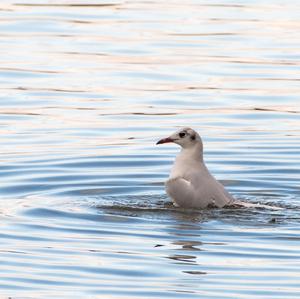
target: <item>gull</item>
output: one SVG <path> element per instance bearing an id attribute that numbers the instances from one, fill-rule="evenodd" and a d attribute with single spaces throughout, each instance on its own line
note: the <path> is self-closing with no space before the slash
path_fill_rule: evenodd
<path id="1" fill-rule="evenodd" d="M 234 199 L 225 189 L 222 184 L 217 181 L 211 174 L 204 163 L 203 156 L 203 146 L 201 138 L 197 132 L 190 128 L 183 128 L 166 138 L 159 140 L 156 144 L 175 143 L 181 146 L 181 150 L 176 159 L 171 171 L 169 178 L 165 184 L 167 194 L 171 197 L 175 206 L 179 207 L 204 209 L 210 206 L 216 206 L 220 208 L 233 203 Z"/>

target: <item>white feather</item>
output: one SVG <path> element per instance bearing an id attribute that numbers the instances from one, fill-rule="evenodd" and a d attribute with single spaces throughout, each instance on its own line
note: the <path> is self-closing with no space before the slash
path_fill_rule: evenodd
<path id="1" fill-rule="evenodd" d="M 182 146 L 182 150 L 178 155 L 172 168 L 169 179 L 166 183 L 166 192 L 172 199 L 175 205 L 187 208 L 198 208 L 203 209 L 210 205 L 215 205 L 221 208 L 232 203 L 234 199 L 225 189 L 222 184 L 217 181 L 210 173 L 203 160 L 203 148 L 201 138 L 194 130 L 187 128 L 183 129 L 187 133 L 187 138 L 178 138 L 179 134 L 182 130 L 170 136 L 168 140 L 171 139 L 176 143 Z M 196 138 L 192 140 L 191 136 L 196 136 Z"/>

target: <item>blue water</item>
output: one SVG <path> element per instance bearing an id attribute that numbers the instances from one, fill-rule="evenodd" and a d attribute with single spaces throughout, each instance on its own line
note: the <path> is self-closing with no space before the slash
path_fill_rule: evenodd
<path id="1" fill-rule="evenodd" d="M 281 1 L 123 1 L 58 1 L 6 0 L 1 4 L 0 41 L 0 141 L 1 145 L 0 226 L 0 295 L 4 298 L 85 298 L 117 299 L 136 298 L 300 298 L 299 212 L 300 178 L 300 74 L 300 34 L 299 19 L 300 3 Z M 199 132 L 204 141 L 206 162 L 210 170 L 237 199 L 268 206 L 264 208 L 238 208 L 189 211 L 173 207 L 165 194 L 164 185 L 178 149 L 175 145 L 155 146 L 156 141 L 183 126 L 191 126 Z"/>

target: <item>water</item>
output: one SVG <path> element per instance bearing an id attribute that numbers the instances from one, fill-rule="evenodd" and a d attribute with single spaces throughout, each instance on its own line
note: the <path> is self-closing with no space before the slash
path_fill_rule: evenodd
<path id="1" fill-rule="evenodd" d="M 300 264 L 299 241 L 300 118 L 299 97 L 300 2 L 296 1 L 124 1 L 56 1 L 6 0 L 1 4 L 0 68 L 1 96 L 0 119 L 1 165 L 0 295 L 5 298 L 266 298 L 300 298 L 299 269 Z M 234 208 L 222 210 L 189 211 L 171 207 L 163 186 L 178 148 L 172 145 L 154 146 L 157 140 L 170 134 L 180 126 L 191 126 L 199 131 L 205 144 L 205 159 L 209 168 L 237 199 L 279 208 Z"/>

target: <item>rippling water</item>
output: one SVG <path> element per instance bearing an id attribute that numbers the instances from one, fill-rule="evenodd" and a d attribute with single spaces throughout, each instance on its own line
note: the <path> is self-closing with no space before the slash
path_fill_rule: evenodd
<path id="1" fill-rule="evenodd" d="M 142 1 L 61 1 L 6 0 L 1 3 L 0 68 L 1 96 L 0 117 L 1 167 L 0 236 L 0 295 L 15 298 L 279 298 L 300 298 L 299 276 L 300 256 L 299 250 L 300 108 L 300 54 L 300 5 L 298 1 Z M 210 169 L 236 198 L 253 203 L 262 203 L 268 207 L 199 211 L 189 211 L 171 207 L 163 186 L 178 148 L 171 145 L 155 147 L 156 140 L 168 135 L 181 126 L 190 126 L 198 130 L 204 140 L 206 161 Z"/>

